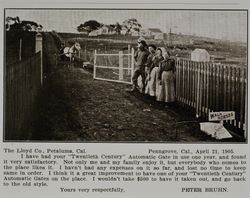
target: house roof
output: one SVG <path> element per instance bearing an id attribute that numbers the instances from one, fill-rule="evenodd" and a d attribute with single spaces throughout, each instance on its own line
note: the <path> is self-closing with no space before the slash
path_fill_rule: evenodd
<path id="1" fill-rule="evenodd" d="M 162 31 L 160 29 L 156 28 L 149 28 L 148 30 L 155 33 L 162 33 Z"/>

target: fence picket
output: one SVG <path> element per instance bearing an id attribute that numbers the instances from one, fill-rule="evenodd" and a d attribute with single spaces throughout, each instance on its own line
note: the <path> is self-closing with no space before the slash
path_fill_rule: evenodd
<path id="1" fill-rule="evenodd" d="M 179 99 L 179 78 L 180 80 L 179 75 L 179 59 L 177 59 L 176 64 L 176 97 L 178 101 Z"/>
<path id="2" fill-rule="evenodd" d="M 123 74 L 124 70 L 123 72 L 123 52 L 121 51 L 119 51 L 119 81 L 123 81 L 123 76 L 124 78 Z"/>
<path id="3" fill-rule="evenodd" d="M 189 77 L 190 70 L 189 66 L 190 64 L 188 59 L 187 61 L 187 65 L 186 72 L 187 78 L 186 76 L 187 81 L 186 79 L 186 86 L 187 84 L 186 88 L 186 92 L 187 106 L 189 109 L 190 105 L 190 97 L 189 99 L 190 94 Z"/>
<path id="4" fill-rule="evenodd" d="M 230 110 L 233 110 L 234 112 L 235 108 L 234 110 L 235 106 L 235 99 L 236 85 L 236 69 L 235 67 L 231 67 L 232 71 L 232 98 Z M 232 122 L 233 125 L 235 125 L 234 119 Z"/>
<path id="5" fill-rule="evenodd" d="M 213 63 L 213 111 L 216 111 L 216 67 Z"/>
<path id="6" fill-rule="evenodd" d="M 236 92 L 237 90 L 236 101 L 236 108 L 237 120 L 236 118 L 237 122 L 237 127 L 240 128 L 240 112 L 241 100 L 240 96 L 241 98 L 241 85 L 240 81 L 241 75 L 241 71 L 239 67 L 237 69 L 237 85 Z"/>
<path id="7" fill-rule="evenodd" d="M 209 67 L 207 61 L 205 64 L 206 81 L 206 95 L 205 93 L 206 97 L 206 101 L 205 103 L 206 111 L 206 118 L 209 112 Z"/>
<path id="8" fill-rule="evenodd" d="M 196 89 L 197 83 L 197 81 L 196 76 L 197 78 L 196 71 L 196 67 L 195 62 L 192 62 L 193 66 L 193 94 L 194 108 L 194 113 L 196 110 L 196 93 L 197 87 Z"/>
<path id="9" fill-rule="evenodd" d="M 247 73 L 244 72 L 244 68 L 242 69 L 241 67 L 241 71 L 240 86 L 241 86 L 240 91 L 240 97 L 241 95 L 240 101 L 241 99 L 240 106 L 240 129 L 243 129 L 244 118 L 245 114 L 245 99 L 244 95 L 245 91 L 245 76 L 246 78 L 245 74 Z"/>
<path id="10" fill-rule="evenodd" d="M 199 70 L 199 78 L 200 76 L 199 80 L 200 84 L 199 89 L 199 116 L 202 116 L 202 98 L 203 94 L 202 93 L 203 84 L 202 80 L 203 82 L 202 69 L 202 61 L 201 64 L 198 64 Z"/>
<path id="11" fill-rule="evenodd" d="M 224 71 L 224 101 L 223 99 L 224 103 L 224 109 L 222 110 L 226 110 L 224 111 L 228 110 L 227 108 L 228 104 L 227 106 L 228 102 L 227 104 L 228 98 L 228 71 L 226 66 L 224 65 L 223 69 Z"/>
<path id="12" fill-rule="evenodd" d="M 229 78 L 229 85 L 230 83 L 229 87 L 230 91 L 229 106 L 229 111 L 231 111 L 233 107 L 234 93 L 233 94 L 234 90 L 234 81 L 233 74 L 234 76 L 233 71 L 233 69 L 230 65 L 229 67 L 230 74 L 229 76 L 230 80 Z M 234 122 L 231 120 L 228 122 L 231 124 Z"/>
<path id="13" fill-rule="evenodd" d="M 193 91 L 195 90 L 193 89 L 194 83 L 193 81 L 194 77 L 194 73 L 193 69 L 194 71 L 192 61 L 190 61 L 190 94 L 191 108 L 194 108 Z"/>
<path id="14" fill-rule="evenodd" d="M 223 96 L 222 91 L 223 91 L 222 86 L 222 65 L 218 65 L 218 72 L 219 70 L 218 75 L 219 75 L 218 80 L 219 81 L 218 85 L 219 83 L 218 88 L 218 111 L 222 111 L 222 105 L 223 105 L 221 101 L 223 100 Z"/>
<path id="15" fill-rule="evenodd" d="M 225 103 L 227 103 L 226 110 L 228 111 L 230 110 L 231 96 L 231 73 L 230 68 L 231 67 L 227 66 L 227 74 L 226 78 L 227 82 L 227 89 L 226 87 L 227 91 L 227 99 L 226 97 L 227 102 Z M 225 122 L 229 123 L 229 121 L 227 121 Z"/>
<path id="16" fill-rule="evenodd" d="M 40 65 L 41 57 L 40 52 L 33 56 L 28 59 L 23 60 L 17 63 L 6 65 L 5 73 L 6 75 L 6 94 L 5 117 L 5 131 L 6 139 L 15 139 L 23 135 L 30 124 L 28 123 L 34 107 L 39 88 L 41 85 L 40 77 L 40 73 L 35 71 L 40 71 Z"/>
<path id="17" fill-rule="evenodd" d="M 204 87 L 204 78 L 203 67 L 203 63 L 201 63 L 200 66 L 200 77 L 201 75 L 200 81 L 201 85 L 200 90 L 200 110 L 201 116 L 204 116 L 203 107 L 203 101 L 204 95 L 203 91 Z"/>
<path id="18" fill-rule="evenodd" d="M 199 117 L 199 101 L 200 93 L 199 95 L 200 86 L 200 82 L 199 67 L 199 63 L 198 65 L 196 61 L 195 63 L 196 67 L 196 74 L 197 78 L 196 76 L 197 81 L 196 92 L 196 117 Z"/>
<path id="19" fill-rule="evenodd" d="M 216 64 L 214 64 L 214 81 L 215 79 L 214 88 L 214 94 L 215 92 L 214 99 L 214 111 L 218 111 L 218 90 L 219 92 L 218 87 L 218 82 L 219 84 L 218 79 L 218 65 Z"/>
<path id="20" fill-rule="evenodd" d="M 205 74 L 205 64 L 203 61 L 202 66 L 202 72 L 201 70 L 202 74 L 202 112 L 204 118 L 205 116 L 205 87 L 206 83 L 205 79 L 206 81 Z"/>
<path id="21" fill-rule="evenodd" d="M 182 69 L 182 78 L 183 80 L 182 85 L 183 83 L 182 90 L 182 98 L 184 105 L 185 103 L 185 77 L 186 77 L 185 73 L 185 69 L 186 65 L 184 59 L 183 62 L 184 67 Z"/>
<path id="22" fill-rule="evenodd" d="M 210 85 L 211 83 L 210 90 L 210 95 L 211 99 L 210 104 L 210 110 L 213 111 L 214 111 L 214 100 L 213 102 L 214 96 L 214 90 L 213 92 L 214 88 L 214 71 L 213 64 L 210 64 L 210 76 L 211 74 L 210 79 Z"/>
<path id="23" fill-rule="evenodd" d="M 193 69 L 192 62 L 191 60 L 189 64 L 190 66 L 190 83 L 189 88 L 190 86 L 190 93 L 189 91 L 190 97 L 190 107 L 193 107 Z"/>

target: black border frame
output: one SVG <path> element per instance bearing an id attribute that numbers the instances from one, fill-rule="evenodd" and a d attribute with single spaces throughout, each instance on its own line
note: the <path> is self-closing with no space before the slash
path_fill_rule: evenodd
<path id="1" fill-rule="evenodd" d="M 146 9 L 124 8 L 4 8 L 3 29 L 3 56 L 4 54 L 3 61 L 3 137 L 2 142 L 9 143 L 68 143 L 105 143 L 132 144 L 161 144 L 159 145 L 166 144 L 182 144 L 180 145 L 187 144 L 218 144 L 222 145 L 227 144 L 248 144 L 248 57 L 249 53 L 248 49 L 249 45 L 249 37 L 248 39 L 249 33 L 248 26 L 249 20 L 248 9 L 191 9 L 156 9 L 158 8 L 150 9 Z M 30 141 L 24 140 L 5 140 L 5 115 L 6 85 L 5 81 L 6 75 L 5 73 L 6 69 L 6 30 L 5 24 L 6 10 L 73 10 L 111 10 L 109 11 L 116 10 L 165 10 L 165 11 L 169 10 L 192 11 L 229 11 L 233 12 L 235 11 L 240 12 L 238 11 L 243 11 L 247 13 L 247 68 L 246 99 L 246 106 L 247 110 L 246 117 L 246 141 L 242 142 L 172 142 L 168 141 L 164 142 L 152 141 L 148 142 L 134 141 L 81 141 L 47 141 L 34 140 Z M 195 5 L 228 5 L 228 3 L 223 4 L 219 3 L 201 3 L 199 4 L 195 3 Z M 177 3 L 142 3 L 145 4 L 151 4 L 155 5 L 160 4 L 164 5 L 167 4 L 171 5 L 172 4 L 179 4 Z M 111 3 L 114 4 L 133 4 L 133 3 Z M 180 3 L 180 5 L 187 4 L 194 4 L 192 3 Z M 92 2 L 88 4 L 96 4 L 98 3 Z M 237 3 L 231 5 L 238 5 Z M 110 3 L 104 3 L 107 4 L 112 4 Z M 139 3 L 134 3 L 135 4 Z"/>

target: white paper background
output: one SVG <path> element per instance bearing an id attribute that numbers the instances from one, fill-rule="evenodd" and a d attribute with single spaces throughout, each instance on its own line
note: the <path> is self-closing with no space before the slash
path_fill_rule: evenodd
<path id="1" fill-rule="evenodd" d="M 176 183 L 150 183 L 146 184 L 122 183 L 117 186 L 124 186 L 128 191 L 124 194 L 87 194 L 73 194 L 61 193 L 57 190 L 56 186 L 61 184 L 55 184 L 55 187 L 51 186 L 46 190 L 35 188 L 27 190 L 24 187 L 22 191 L 21 188 L 9 188 L 9 191 L 5 190 L 1 187 L 0 192 L 1 197 L 8 197 L 12 198 L 17 197 L 23 197 L 27 198 L 36 197 L 70 197 L 121 197 L 140 198 L 155 197 L 160 198 L 166 197 L 187 198 L 202 197 L 231 198 L 239 196 L 242 197 L 248 197 L 250 193 L 249 187 L 250 185 L 249 181 L 250 177 L 248 169 L 247 179 L 248 177 L 248 182 L 244 183 L 231 183 L 231 186 L 224 184 L 229 187 L 230 193 L 204 193 L 200 194 L 190 193 L 181 193 L 181 186 L 187 186 L 186 182 L 184 185 L 180 182 L 176 186 Z M 98 4 L 104 2 L 104 1 L 90 1 L 84 4 L 83 1 L 40 1 L 7 1 L 0 1 L 0 25 L 1 29 L 0 34 L 0 44 L 1 48 L 0 53 L 0 63 L 1 85 L 3 85 L 3 33 L 4 21 L 3 8 L 76 8 L 136 8 L 140 9 L 144 8 L 179 9 L 249 9 L 249 0 L 236 1 L 234 0 L 220 1 L 216 0 L 210 1 L 203 1 L 199 0 L 193 1 L 150 1 L 143 1 L 144 4 L 141 4 L 142 1 L 128 1 L 124 4 L 120 3 L 124 1 L 105 1 L 106 4 Z M 111 143 L 63 143 L 12 143 L 2 142 L 2 132 L 0 134 L 1 143 L 0 154 L 0 159 L 7 158 L 9 157 L 3 154 L 3 147 L 15 148 L 16 147 L 31 148 L 35 147 L 48 148 L 86 148 L 91 153 L 103 153 L 104 150 L 107 153 L 118 154 L 122 153 L 145 154 L 147 153 L 148 148 L 162 149 L 189 148 L 219 148 L 234 148 L 236 153 L 248 154 L 248 165 L 249 163 L 249 153 L 250 149 L 249 144 L 177 144 L 154 144 L 150 143 L 146 144 L 139 144 L 131 143 L 125 144 Z M 1 103 L 0 125 L 1 127 L 0 131 L 3 131 L 3 103 Z M 3 101 L 3 86 L 0 86 L 0 100 Z M 3 167 L 1 159 L 1 169 Z M 2 171 L 1 173 L 1 178 L 3 178 Z M 107 182 L 105 186 L 109 185 Z M 213 186 L 212 182 L 210 185 Z M 116 4 L 111 3 L 116 2 Z"/>

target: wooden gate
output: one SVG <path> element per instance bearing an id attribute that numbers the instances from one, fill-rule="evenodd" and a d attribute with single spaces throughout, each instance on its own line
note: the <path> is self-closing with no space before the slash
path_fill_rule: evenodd
<path id="1" fill-rule="evenodd" d="M 94 68 L 93 77 L 94 79 L 121 83 L 132 84 L 132 78 L 134 67 L 134 50 L 132 47 L 131 52 L 126 53 L 122 53 L 124 52 L 120 50 L 118 54 L 109 54 L 99 53 L 99 55 L 95 49 L 94 56 Z"/>

